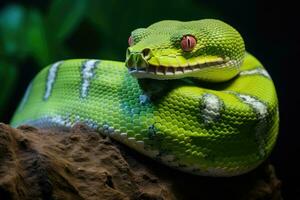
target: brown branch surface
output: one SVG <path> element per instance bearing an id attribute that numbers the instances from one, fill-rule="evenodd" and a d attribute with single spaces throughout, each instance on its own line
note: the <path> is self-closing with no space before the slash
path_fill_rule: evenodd
<path id="1" fill-rule="evenodd" d="M 16 129 L 4 124 L 0 124 L 0 199 L 82 199 L 99 199 L 103 200 L 134 199 L 140 200 L 189 199 L 243 199 L 247 200 L 254 199 L 281 199 L 280 189 L 281 183 L 276 177 L 273 165 L 265 163 L 255 170 L 245 175 L 228 178 L 213 178 L 189 175 L 169 168 L 139 154 L 126 147 L 96 133 L 81 125 L 77 125 L 69 131 L 37 129 L 29 126 L 23 126 Z"/>

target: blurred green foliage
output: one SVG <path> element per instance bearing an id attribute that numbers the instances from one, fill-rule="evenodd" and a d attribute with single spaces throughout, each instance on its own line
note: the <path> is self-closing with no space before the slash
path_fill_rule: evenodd
<path id="1" fill-rule="evenodd" d="M 17 4 L 7 4 L 4 8 L 0 9 L 0 81 L 1 85 L 0 100 L 0 121 L 9 109 L 11 114 L 24 91 L 26 86 L 35 73 L 47 65 L 58 60 L 73 58 L 82 58 L 84 57 L 117 60 L 124 60 L 125 51 L 127 46 L 127 40 L 128 36 L 133 29 L 140 27 L 145 27 L 154 22 L 166 19 L 188 20 L 212 17 L 217 18 L 221 16 L 214 10 L 210 9 L 206 6 L 191 0 L 179 0 L 175 3 L 171 0 L 160 1 L 154 0 L 146 2 L 135 0 L 126 1 L 120 0 L 113 0 L 109 1 L 99 0 L 53 0 L 44 7 L 44 4 L 31 4 L 24 2 Z M 12 104 L 14 107 L 6 108 Z"/>

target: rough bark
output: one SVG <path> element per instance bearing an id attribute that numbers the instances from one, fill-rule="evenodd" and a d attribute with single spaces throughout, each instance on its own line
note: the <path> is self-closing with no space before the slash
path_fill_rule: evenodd
<path id="1" fill-rule="evenodd" d="M 281 199 L 280 188 L 282 183 L 276 178 L 274 167 L 267 162 L 248 174 L 236 177 L 226 178 L 213 178 L 189 175 L 169 168 L 139 154 L 126 147 L 98 134 L 81 125 L 77 125 L 69 131 L 57 130 L 46 130 L 38 129 L 28 126 L 22 126 L 16 129 L 4 124 L 0 124 L 0 199 L 100 199 L 104 200 L 133 199 L 149 200 L 168 199 L 242 199 L 246 200 L 259 199 Z"/>

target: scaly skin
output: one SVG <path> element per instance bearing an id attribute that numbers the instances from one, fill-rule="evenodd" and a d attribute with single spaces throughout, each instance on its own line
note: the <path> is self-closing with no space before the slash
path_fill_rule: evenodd
<path id="1" fill-rule="evenodd" d="M 278 131 L 279 118 L 276 93 L 272 80 L 259 61 L 249 54 L 245 53 L 243 41 L 238 32 L 225 23 L 215 20 L 201 20 L 192 22 L 164 21 L 156 23 L 145 29 L 138 29 L 132 32 L 133 45 L 128 48 L 126 63 L 111 61 L 83 59 L 69 60 L 55 63 L 42 70 L 31 83 L 11 122 L 13 126 L 28 124 L 39 127 L 52 127 L 56 126 L 68 128 L 78 122 L 82 122 L 108 136 L 129 146 L 139 152 L 175 168 L 195 174 L 213 176 L 232 176 L 241 174 L 249 171 L 257 166 L 268 157 L 275 143 Z M 191 52 L 185 52 L 180 47 L 180 40 L 185 35 L 193 35 L 197 40 L 197 45 Z"/>

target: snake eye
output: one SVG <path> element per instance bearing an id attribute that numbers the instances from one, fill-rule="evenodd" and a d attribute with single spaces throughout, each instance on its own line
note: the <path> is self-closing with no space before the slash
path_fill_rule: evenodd
<path id="1" fill-rule="evenodd" d="M 134 45 L 134 41 L 131 35 L 128 39 L 128 44 L 129 46 L 133 46 Z"/>
<path id="2" fill-rule="evenodd" d="M 183 38 L 181 40 L 181 46 L 182 50 L 187 52 L 192 51 L 194 47 L 195 47 L 197 42 L 196 41 L 195 37 L 190 35 L 185 35 L 187 36 L 183 36 Z"/>

